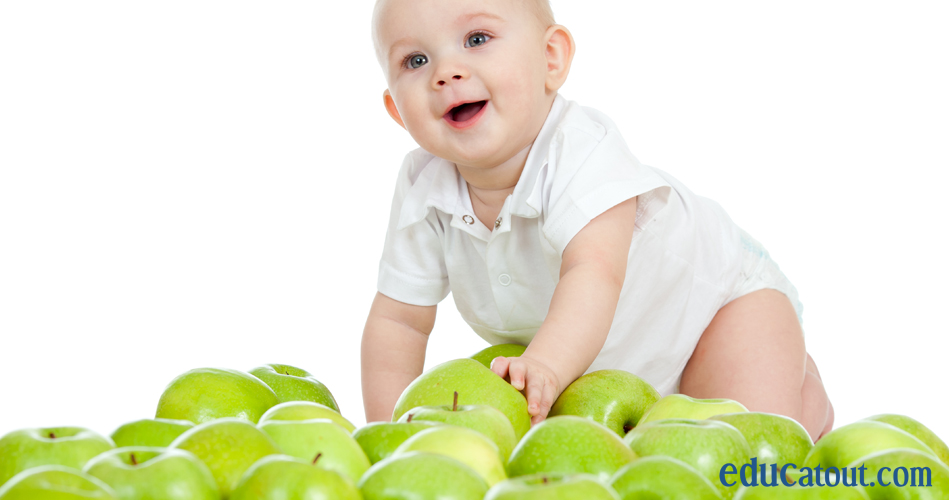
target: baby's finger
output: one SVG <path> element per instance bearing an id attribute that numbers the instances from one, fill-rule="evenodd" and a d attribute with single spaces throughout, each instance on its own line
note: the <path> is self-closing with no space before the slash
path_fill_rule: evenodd
<path id="1" fill-rule="evenodd" d="M 491 362 L 490 369 L 501 378 L 505 378 L 508 374 L 508 367 L 510 363 L 509 359 L 505 357 L 495 357 Z"/>
<path id="2" fill-rule="evenodd" d="M 525 385 L 525 380 L 527 369 L 526 364 L 514 358 L 509 364 L 508 369 L 508 377 L 509 375 L 511 385 L 516 389 L 520 391 L 524 389 Z"/>
<path id="3" fill-rule="evenodd" d="M 545 383 L 545 377 L 536 371 L 528 372 L 527 389 L 528 413 L 533 416 L 538 416 L 540 413 Z"/>
<path id="4" fill-rule="evenodd" d="M 556 395 L 555 393 L 556 389 L 553 383 L 548 382 L 544 384 L 543 393 L 540 404 L 540 409 L 538 416 L 545 419 L 554 403 Z"/>

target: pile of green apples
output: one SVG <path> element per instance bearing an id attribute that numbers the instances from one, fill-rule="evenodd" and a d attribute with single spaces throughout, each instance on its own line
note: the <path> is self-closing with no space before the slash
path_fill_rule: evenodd
<path id="1" fill-rule="evenodd" d="M 525 396 L 488 368 L 495 356 L 520 356 L 524 347 L 503 344 L 429 369 L 406 388 L 396 405 L 391 422 L 376 422 L 357 428 L 343 417 L 330 391 L 307 371 L 285 365 L 265 365 L 246 372 L 213 368 L 193 369 L 173 379 L 160 397 L 155 417 L 123 424 L 108 437 L 77 427 L 22 429 L 0 437 L 0 500 L 251 500 L 386 499 L 423 500 L 602 499 L 619 500 L 894 499 L 949 499 L 949 448 L 933 432 L 909 417 L 892 414 L 878 415 L 837 428 L 814 444 L 800 423 L 779 415 L 750 411 L 734 400 L 699 400 L 676 394 L 663 397 L 641 377 L 615 369 L 584 374 L 563 392 L 544 421 L 531 427 Z M 901 487 L 900 469 L 914 472 L 913 483 Z M 843 486 L 858 467 L 861 475 L 860 486 Z M 928 485 L 915 473 L 928 470 Z"/>

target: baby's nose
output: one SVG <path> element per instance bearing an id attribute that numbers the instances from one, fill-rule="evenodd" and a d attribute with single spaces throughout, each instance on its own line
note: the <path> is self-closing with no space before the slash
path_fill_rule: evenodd
<path id="1" fill-rule="evenodd" d="M 463 76 L 456 74 L 451 77 L 452 80 L 461 80 Z M 440 80 L 436 83 L 440 86 L 444 86 L 447 82 L 444 80 Z"/>
<path id="2" fill-rule="evenodd" d="M 456 58 L 446 57 L 440 60 L 432 75 L 431 83 L 433 88 L 437 90 L 458 82 L 466 80 L 470 77 L 470 69 L 461 61 Z"/>

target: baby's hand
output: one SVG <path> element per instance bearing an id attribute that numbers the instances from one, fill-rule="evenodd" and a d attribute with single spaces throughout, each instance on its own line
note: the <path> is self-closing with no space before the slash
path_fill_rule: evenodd
<path id="1" fill-rule="evenodd" d="M 491 370 L 499 376 L 508 380 L 515 389 L 526 393 L 528 404 L 528 411 L 531 416 L 531 424 L 535 425 L 545 419 L 551 407 L 561 391 L 559 380 L 555 373 L 542 362 L 526 357 L 495 357 L 491 363 Z"/>

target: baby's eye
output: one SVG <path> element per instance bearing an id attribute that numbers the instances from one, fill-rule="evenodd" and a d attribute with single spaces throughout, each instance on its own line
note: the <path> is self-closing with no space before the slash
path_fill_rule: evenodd
<path id="1" fill-rule="evenodd" d="M 479 33 L 472 34 L 467 38 L 466 43 L 466 47 L 474 47 L 482 45 L 488 40 L 488 36 L 484 33 Z"/>
<path id="2" fill-rule="evenodd" d="M 407 66 L 413 69 L 417 69 L 428 62 L 426 55 L 416 54 L 409 56 L 406 62 Z"/>

